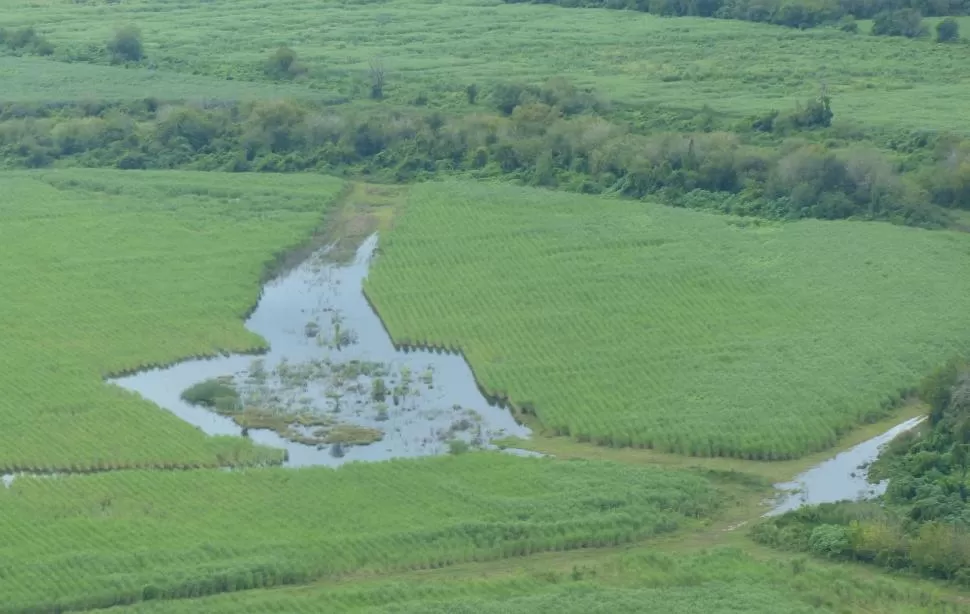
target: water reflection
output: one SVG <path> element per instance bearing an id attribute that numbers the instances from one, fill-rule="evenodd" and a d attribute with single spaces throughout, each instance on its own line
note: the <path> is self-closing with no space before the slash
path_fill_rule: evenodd
<path id="1" fill-rule="evenodd" d="M 866 466 L 877 458 L 882 447 L 901 433 L 915 428 L 924 418 L 916 417 L 900 424 L 880 435 L 864 442 L 828 460 L 797 476 L 794 481 L 776 485 L 780 490 L 789 491 L 777 506 L 765 516 L 772 516 L 796 509 L 802 506 L 846 500 L 857 500 L 874 497 L 882 494 L 888 485 L 886 481 L 875 484 L 868 483 Z"/>

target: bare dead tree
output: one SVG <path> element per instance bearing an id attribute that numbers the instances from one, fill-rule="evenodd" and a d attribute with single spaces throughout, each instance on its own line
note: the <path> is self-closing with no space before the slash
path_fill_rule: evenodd
<path id="1" fill-rule="evenodd" d="M 379 57 L 375 57 L 370 61 L 371 93 L 371 98 L 377 100 L 382 99 L 384 94 L 385 76 L 385 71 L 382 59 Z"/>

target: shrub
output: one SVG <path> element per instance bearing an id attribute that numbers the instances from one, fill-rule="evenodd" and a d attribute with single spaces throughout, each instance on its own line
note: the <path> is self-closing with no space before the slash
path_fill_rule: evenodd
<path id="1" fill-rule="evenodd" d="M 902 36 L 912 38 L 920 37 L 928 33 L 922 21 L 922 16 L 920 12 L 914 9 L 899 9 L 901 10 L 883 11 L 875 16 L 872 31 L 872 35 L 887 36 Z"/>
<path id="2" fill-rule="evenodd" d="M 287 46 L 280 46 L 268 59 L 264 66 L 264 73 L 271 78 L 279 80 L 293 78 L 307 71 L 298 61 L 296 53 Z"/>
<path id="3" fill-rule="evenodd" d="M 840 20 L 839 25 L 839 29 L 844 32 L 855 34 L 859 32 L 858 24 L 855 19 L 851 16 L 845 16 Z"/>
<path id="4" fill-rule="evenodd" d="M 951 42 L 959 39 L 959 26 L 957 21 L 951 17 L 947 17 L 937 24 L 936 28 L 937 42 Z"/>
<path id="5" fill-rule="evenodd" d="M 140 31 L 136 26 L 130 25 L 122 28 L 116 31 L 114 38 L 107 43 L 108 50 L 114 62 L 137 62 L 143 59 L 144 55 L 142 39 Z"/>
<path id="6" fill-rule="evenodd" d="M 54 50 L 53 45 L 45 38 L 37 34 L 33 27 L 29 27 L 12 31 L 8 31 L 4 29 L 0 28 L 0 44 L 7 46 L 11 51 L 44 56 L 53 54 Z"/>
<path id="7" fill-rule="evenodd" d="M 823 524 L 814 528 L 809 538 L 809 546 L 812 552 L 819 555 L 830 557 L 841 556 L 850 550 L 850 544 L 846 527 L 829 524 Z"/>

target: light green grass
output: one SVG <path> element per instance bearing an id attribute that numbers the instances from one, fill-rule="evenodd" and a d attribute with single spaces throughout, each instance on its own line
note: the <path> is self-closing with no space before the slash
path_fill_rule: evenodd
<path id="1" fill-rule="evenodd" d="M 325 97 L 325 92 L 296 84 L 255 83 L 142 68 L 127 69 L 84 63 L 67 63 L 31 57 L 0 57 L 0 78 L 6 85 L 3 92 L 3 100 L 7 102 L 35 102 L 56 103 L 94 101 L 129 101 L 152 97 L 165 101 L 193 101 L 201 103 L 218 101 L 262 99 L 283 97 L 303 99 Z"/>
<path id="2" fill-rule="evenodd" d="M 304 582 L 354 572 L 378 572 L 443 566 L 465 561 L 498 559 L 535 552 L 620 544 L 671 531 L 688 517 L 703 516 L 714 510 L 716 493 L 705 479 L 692 474 L 598 462 L 572 462 L 520 458 L 498 453 L 475 453 L 455 457 L 352 465 L 339 469 L 154 472 L 131 471 L 69 477 L 17 479 L 9 489 L 0 489 L 0 572 L 0 608 L 52 611 L 57 603 L 70 609 L 101 607 L 147 599 L 183 598 L 263 586 Z"/>
<path id="3" fill-rule="evenodd" d="M 892 127 L 963 129 L 964 69 L 970 59 L 970 45 L 939 46 L 930 41 L 853 35 L 830 29 L 797 30 L 747 22 L 690 18 L 660 18 L 643 13 L 597 9 L 569 9 L 540 5 L 511 5 L 487 0 L 354 2 L 279 0 L 268 5 L 260 0 L 223 0 L 162 3 L 138 0 L 117 4 L 75 3 L 64 0 L 1 0 L 0 6 L 9 27 L 34 25 L 64 53 L 102 46 L 119 26 L 133 22 L 143 30 L 148 58 L 165 71 L 198 72 L 214 77 L 212 94 L 202 87 L 194 95 L 219 98 L 227 91 L 226 74 L 239 79 L 262 79 L 261 65 L 279 44 L 289 44 L 309 69 L 309 84 L 366 97 L 369 60 L 382 55 L 387 72 L 387 91 L 392 101 L 405 102 L 424 90 L 435 105 L 463 104 L 465 85 L 511 79 L 538 81 L 561 75 L 626 103 L 660 103 L 689 109 L 709 105 L 715 109 L 744 115 L 794 107 L 796 101 L 816 95 L 823 81 L 833 96 L 836 118 Z M 20 97 L 29 97 L 33 75 L 4 84 Z"/>
<path id="4" fill-rule="evenodd" d="M 542 425 L 554 431 L 604 444 L 645 446 L 682 453 L 772 459 L 795 457 L 829 447 L 852 426 L 883 414 L 879 409 L 938 363 L 970 348 L 970 313 L 963 298 L 970 293 L 970 234 L 919 230 L 876 223 L 808 221 L 765 225 L 649 204 L 496 185 L 446 182 L 414 185 L 403 213 L 382 240 L 382 252 L 364 286 L 396 342 L 461 347 L 484 388 L 510 397 L 517 406 L 533 406 Z"/>
<path id="5" fill-rule="evenodd" d="M 4 297 L 0 320 L 3 339 L 0 369 L 0 473 L 14 469 L 57 470 L 150 466 L 196 466 L 252 459 L 254 450 L 247 439 L 209 438 L 183 421 L 126 391 L 101 381 L 109 374 L 220 351 L 259 348 L 266 343 L 244 328 L 242 318 L 259 296 L 261 276 L 274 253 L 304 241 L 318 225 L 343 183 L 327 177 L 73 170 L 37 173 L 13 172 L 0 174 L 0 294 Z"/>
<path id="6" fill-rule="evenodd" d="M 734 548 L 718 548 L 707 552 L 666 554 L 641 550 L 623 555 L 570 554 L 575 557 L 572 566 L 568 560 L 543 560 L 544 556 L 465 567 L 458 576 L 446 570 L 406 574 L 389 580 L 376 580 L 234 593 L 194 600 L 147 602 L 118 610 L 123 613 L 154 614 L 301 612 L 497 614 L 618 614 L 652 612 L 676 614 L 877 612 L 881 613 L 956 612 L 969 611 L 931 583 L 873 577 L 856 568 L 788 558 L 765 561 Z"/>

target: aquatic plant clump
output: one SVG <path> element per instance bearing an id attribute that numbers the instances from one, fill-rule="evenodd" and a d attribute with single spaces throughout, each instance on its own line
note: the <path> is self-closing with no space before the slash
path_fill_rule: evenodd
<path id="1" fill-rule="evenodd" d="M 964 307 L 970 291 L 970 234 L 918 231 L 877 223 L 801 221 L 790 223 L 757 222 L 632 202 L 505 186 L 449 181 L 415 185 L 393 229 L 382 237 L 382 253 L 373 266 L 364 288 L 397 344 L 461 349 L 485 391 L 534 414 L 549 432 L 605 445 L 645 447 L 692 455 L 785 459 L 830 447 L 853 426 L 885 416 L 940 358 L 970 350 L 970 311 Z"/>
<path id="2" fill-rule="evenodd" d="M 232 384 L 232 378 L 226 379 L 209 379 L 194 385 L 182 392 L 181 398 L 188 403 L 214 408 L 224 411 L 234 411 L 240 404 L 239 394 Z"/>

